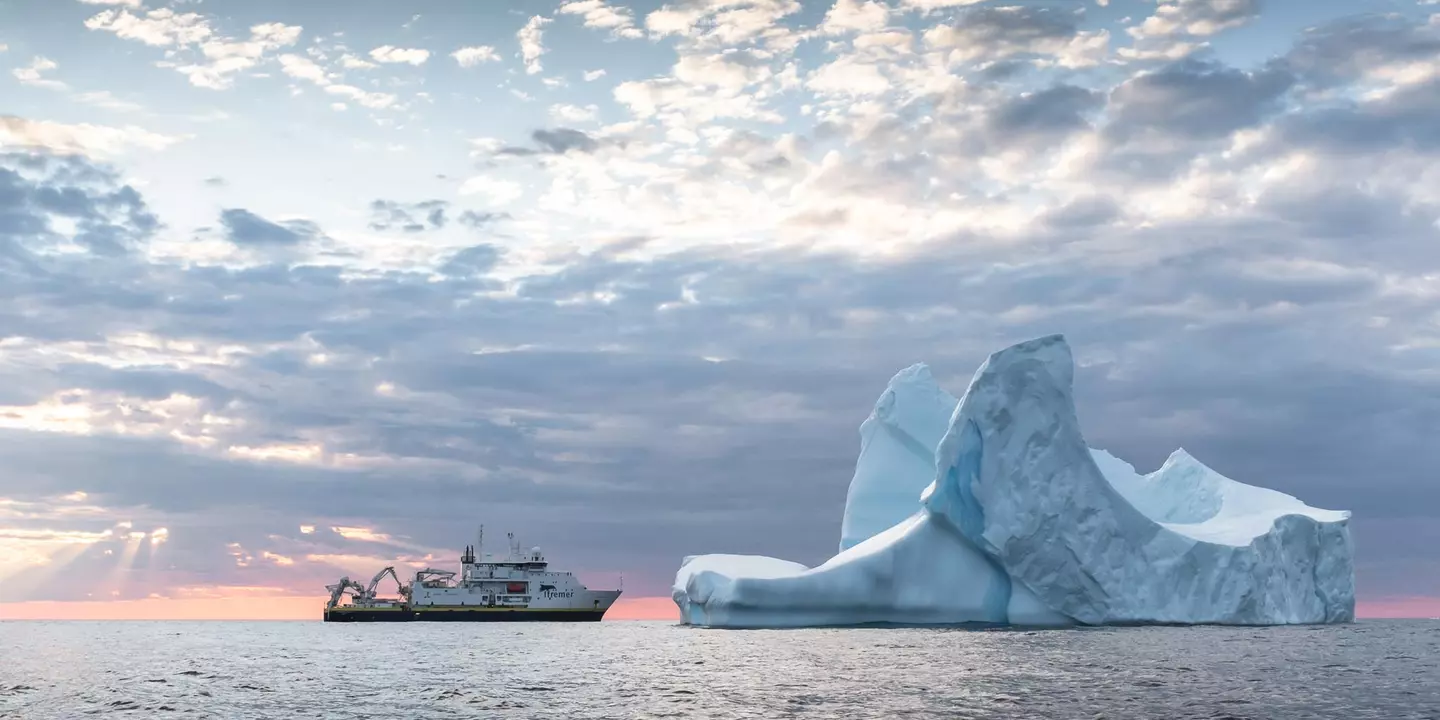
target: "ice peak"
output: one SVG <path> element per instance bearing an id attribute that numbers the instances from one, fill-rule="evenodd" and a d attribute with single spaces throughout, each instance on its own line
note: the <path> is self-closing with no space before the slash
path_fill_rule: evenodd
<path id="1" fill-rule="evenodd" d="M 917 362 L 897 372 L 886 386 L 892 388 L 905 385 L 937 385 L 929 365 L 923 362 Z"/>
<path id="2" fill-rule="evenodd" d="M 1187 465 L 1204 465 L 1202 463 L 1182 447 L 1179 447 L 1171 453 L 1164 464 L 1180 466 Z"/>
<path id="3" fill-rule="evenodd" d="M 1213 476 L 1211 482 L 1218 481 L 1221 476 L 1204 463 L 1192 455 L 1182 447 L 1172 452 L 1158 470 L 1148 475 L 1147 479 L 1153 480 L 1165 478 L 1190 477 L 1199 478 Z"/>
<path id="4" fill-rule="evenodd" d="M 976 374 L 974 382 L 990 373 L 999 373 L 1018 364 L 1038 363 L 1053 380 L 1058 388 L 1068 394 L 1073 387 L 1074 373 L 1074 362 L 1072 352 L 1064 334 L 1052 334 L 1014 344 L 991 354 Z"/>

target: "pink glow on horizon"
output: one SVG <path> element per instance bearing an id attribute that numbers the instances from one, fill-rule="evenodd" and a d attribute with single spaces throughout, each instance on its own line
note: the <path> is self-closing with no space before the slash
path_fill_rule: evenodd
<path id="1" fill-rule="evenodd" d="M 1440 618 L 1440 598 L 1414 596 L 1410 597 L 1396 597 L 1357 601 L 1356 614 L 1358 618 L 1387 619 Z"/>
<path id="2" fill-rule="evenodd" d="M 320 620 L 327 596 L 285 596 L 264 598 L 246 597 L 180 599 L 159 598 L 136 600 L 85 602 L 36 601 L 0 604 L 0 620 L 202 620 Z M 622 598 L 605 615 L 605 620 L 678 620 L 678 610 L 669 597 Z"/>
<path id="3" fill-rule="evenodd" d="M 246 597 L 180 599 L 153 599 L 95 602 L 59 602 L 47 601 L 0 603 L 0 620 L 319 620 L 327 598 L 323 596 L 285 596 L 264 598 Z M 1424 597 L 1393 597 L 1358 601 L 1356 614 L 1359 619 L 1379 619 L 1440 618 L 1440 598 Z M 605 621 L 646 620 L 678 621 L 678 610 L 670 597 L 622 597 L 605 616 Z"/>
<path id="4" fill-rule="evenodd" d="M 664 620 L 679 621 L 679 616 L 678 608 L 670 597 L 647 597 L 625 598 L 621 597 L 605 616 L 605 620 Z"/>

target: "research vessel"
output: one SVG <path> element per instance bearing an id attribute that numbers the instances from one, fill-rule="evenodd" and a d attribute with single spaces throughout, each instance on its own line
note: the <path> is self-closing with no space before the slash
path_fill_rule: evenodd
<path id="1" fill-rule="evenodd" d="M 569 572 L 552 571 L 538 546 L 524 553 L 512 533 L 508 534 L 509 550 L 502 560 L 480 554 L 483 543 L 483 526 L 475 545 L 466 547 L 460 559 L 460 573 L 429 567 L 416 571 L 409 582 L 402 581 L 393 566 L 382 569 L 366 586 L 343 576 L 337 584 L 326 586 L 331 595 L 324 611 L 324 622 L 458 621 L 463 622 L 600 621 L 623 590 L 589 590 Z M 376 594 L 379 584 L 388 574 L 398 586 L 398 596 L 381 598 Z"/>

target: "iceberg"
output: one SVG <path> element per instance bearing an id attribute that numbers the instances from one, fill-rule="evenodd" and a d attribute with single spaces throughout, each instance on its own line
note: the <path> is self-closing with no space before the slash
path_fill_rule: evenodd
<path id="1" fill-rule="evenodd" d="M 1079 625 L 1174 624 L 1262 625 L 1340 623 L 1354 620 L 1354 577 L 1348 512 L 1313 508 L 1290 495 L 1228 479 L 1179 449 L 1156 471 L 1144 475 L 1106 451 L 1089 447 L 1081 434 L 1072 396 L 1074 363 L 1064 336 L 1052 335 L 1017 344 L 988 356 L 960 400 L 941 389 L 923 363 L 896 373 L 860 428 L 861 449 L 847 494 L 837 555 L 815 568 L 763 556 L 695 555 L 685 557 L 671 590 L 684 624 L 713 627 L 791 627 L 862 625 L 957 625 L 1061 627 Z"/>

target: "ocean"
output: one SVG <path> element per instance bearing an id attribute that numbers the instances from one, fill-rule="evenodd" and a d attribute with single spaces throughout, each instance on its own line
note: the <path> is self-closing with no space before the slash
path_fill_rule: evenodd
<path id="1" fill-rule="evenodd" d="M 1346 626 L 1262 628 L 1130 628 L 1051 631 L 922 629 L 706 630 L 661 621 L 560 624 L 327 624 L 319 622 L 0 622 L 0 718 L 446 718 L 1205 718 L 1209 719 L 1356 718 L 1440 718 L 1440 621 L 1373 620 Z"/>

